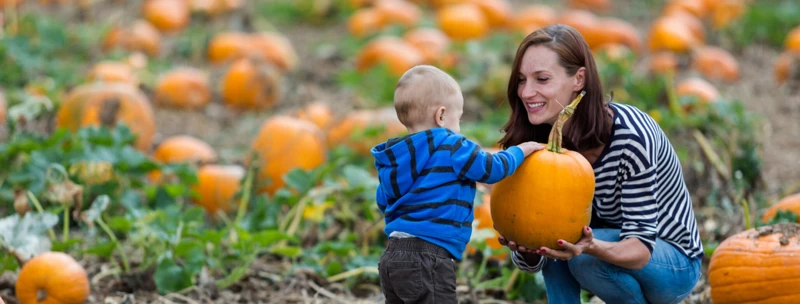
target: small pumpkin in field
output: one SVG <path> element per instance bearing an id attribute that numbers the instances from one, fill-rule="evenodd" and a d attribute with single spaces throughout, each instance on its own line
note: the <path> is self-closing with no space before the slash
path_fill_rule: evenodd
<path id="1" fill-rule="evenodd" d="M 332 110 L 328 104 L 323 102 L 313 102 L 296 112 L 295 116 L 302 119 L 312 122 L 322 130 L 327 130 L 331 124 L 333 120 L 334 116 Z"/>
<path id="2" fill-rule="evenodd" d="M 643 42 L 639 31 L 630 23 L 621 19 L 608 17 L 598 18 L 595 31 L 600 33 L 603 38 L 598 39 L 600 42 L 598 46 L 601 46 L 607 44 L 621 44 L 626 46 L 632 51 L 637 52 L 641 50 Z"/>
<path id="3" fill-rule="evenodd" d="M 721 29 L 726 27 L 742 16 L 747 10 L 747 4 L 746 0 L 724 0 L 720 1 L 712 1 L 716 4 L 712 6 L 707 5 L 711 11 L 711 24 L 714 29 Z M 710 0 L 706 3 L 710 2 Z"/>
<path id="4" fill-rule="evenodd" d="M 800 238 L 798 232 L 800 225 L 796 223 L 781 223 L 773 225 L 750 229 L 736 234 L 724 240 L 715 250 L 710 260 L 708 268 L 708 281 L 711 291 L 711 301 L 716 304 L 737 303 L 800 303 L 800 292 L 796 287 L 800 282 L 800 262 L 797 257 L 800 253 Z"/>
<path id="5" fill-rule="evenodd" d="M 665 11 L 662 16 L 672 18 L 678 20 L 682 23 L 689 28 L 695 39 L 699 43 L 704 43 L 706 40 L 706 30 L 702 21 L 695 16 L 690 13 L 683 10 L 672 10 L 668 11 Z"/>
<path id="6" fill-rule="evenodd" d="M 692 67 L 707 78 L 712 79 L 733 82 L 739 79 L 740 75 L 739 65 L 735 58 L 728 52 L 722 48 L 711 46 L 702 46 L 694 49 Z"/>
<path id="7" fill-rule="evenodd" d="M 199 195 L 191 200 L 202 207 L 210 214 L 214 214 L 219 210 L 226 212 L 230 212 L 235 205 L 233 199 L 235 195 L 240 189 L 241 182 L 245 175 L 245 171 L 241 166 L 235 165 L 222 165 L 208 164 L 200 167 L 197 172 L 198 183 L 193 186 L 193 190 Z"/>
<path id="8" fill-rule="evenodd" d="M 690 13 L 698 18 L 704 18 L 708 15 L 708 11 L 706 5 L 703 1 L 697 0 L 670 0 L 667 4 L 664 9 L 665 12 L 673 10 L 681 10 Z"/>
<path id="9" fill-rule="evenodd" d="M 423 61 L 428 64 L 435 64 L 443 60 L 450 44 L 450 39 L 441 30 L 434 28 L 418 28 L 407 32 L 404 36 L 403 39 L 418 49 L 421 53 L 423 57 Z"/>
<path id="10" fill-rule="evenodd" d="M 160 52 L 161 44 L 161 35 L 153 25 L 142 19 L 134 21 L 129 27 L 113 27 L 106 35 L 103 46 L 105 50 L 109 50 L 113 48 L 118 47 L 131 51 L 140 51 L 145 53 L 150 56 L 156 56 Z"/>
<path id="11" fill-rule="evenodd" d="M 114 127 L 117 123 L 122 122 L 137 136 L 135 147 L 143 151 L 149 151 L 152 138 L 155 132 L 156 127 L 153 110 L 147 97 L 141 90 L 129 84 L 123 83 L 90 83 L 73 88 L 64 99 L 56 114 L 55 123 L 57 127 L 64 127 L 73 131 L 85 126 L 99 126 Z"/>
<path id="12" fill-rule="evenodd" d="M 375 8 L 360 8 L 348 18 L 347 25 L 349 32 L 356 37 L 363 37 L 378 31 L 385 25 L 385 16 Z"/>
<path id="13" fill-rule="evenodd" d="M 391 74 L 399 77 L 409 69 L 419 64 L 423 63 L 424 58 L 422 53 L 412 45 L 398 37 L 390 36 L 381 36 L 372 40 L 364 46 L 356 56 L 355 63 L 358 71 L 363 71 L 373 67 L 375 64 L 386 64 Z"/>
<path id="14" fill-rule="evenodd" d="M 112 82 L 116 82 L 127 83 L 133 85 L 138 85 L 139 81 L 137 76 L 136 76 L 132 67 L 126 63 L 113 61 L 103 61 L 94 65 L 89 72 L 88 79 L 89 81 Z"/>
<path id="15" fill-rule="evenodd" d="M 480 7 L 472 2 L 447 6 L 442 8 L 437 11 L 436 19 L 438 27 L 452 39 L 461 41 L 481 38 L 486 35 L 489 31 L 490 24 Z"/>
<path id="16" fill-rule="evenodd" d="M 374 7 L 378 13 L 382 15 L 383 22 L 382 25 L 399 24 L 404 26 L 407 28 L 412 28 L 418 24 L 422 16 L 422 12 L 416 4 L 403 0 L 380 0 L 376 2 Z"/>
<path id="17" fill-rule="evenodd" d="M 481 10 L 483 12 L 490 27 L 499 28 L 505 27 L 511 19 L 512 13 L 512 8 L 508 0 L 472 0 L 471 2 L 477 5 Z"/>
<path id="18" fill-rule="evenodd" d="M 326 151 L 324 134 L 317 126 L 310 122 L 297 118 L 283 115 L 273 117 L 264 122 L 250 147 L 257 154 L 260 164 L 259 181 L 267 183 L 258 189 L 263 193 L 273 194 L 285 185 L 283 178 L 290 171 L 297 168 L 305 170 L 311 170 L 322 164 L 326 159 Z"/>
<path id="19" fill-rule="evenodd" d="M 237 59 L 244 55 L 250 43 L 250 38 L 248 34 L 239 32 L 222 32 L 215 35 L 209 42 L 207 49 L 209 61 L 216 64 L 224 62 L 233 59 Z"/>
<path id="20" fill-rule="evenodd" d="M 605 35 L 601 32 L 597 26 L 599 19 L 595 14 L 589 11 L 571 9 L 563 12 L 558 18 L 557 22 L 567 25 L 574 28 L 577 31 L 583 36 L 590 48 L 598 47 L 605 39 Z"/>
<path id="21" fill-rule="evenodd" d="M 399 120 L 393 107 L 385 107 L 380 109 L 370 110 L 359 110 L 351 112 L 342 119 L 333 124 L 327 134 L 327 147 L 333 147 L 339 145 L 343 145 L 365 156 L 369 156 L 371 148 L 390 137 L 397 137 L 407 132 L 406 128 Z"/>
<path id="22" fill-rule="evenodd" d="M 242 58 L 233 62 L 232 64 L 223 76 L 221 93 L 225 104 L 234 108 L 243 109 L 266 109 L 275 105 L 281 96 L 280 80 L 281 80 L 280 72 L 270 64 L 247 58 Z"/>
<path id="23" fill-rule="evenodd" d="M 793 28 L 787 35 L 785 39 L 784 46 L 785 51 L 796 52 L 800 52 L 800 25 Z"/>
<path id="24" fill-rule="evenodd" d="M 762 217 L 762 222 L 767 223 L 776 215 L 778 211 L 789 211 L 793 212 L 798 215 L 798 223 L 800 223 L 800 192 L 786 197 L 782 199 L 767 209 L 767 210 Z"/>
<path id="25" fill-rule="evenodd" d="M 583 9 L 587 10 L 600 12 L 604 12 L 610 9 L 611 5 L 610 0 L 569 0 L 567 6 L 568 8 L 573 9 Z"/>
<path id="26" fill-rule="evenodd" d="M 563 124 L 571 115 L 583 96 L 582 92 L 575 100 L 562 111 L 550 134 L 547 149 L 537 151 L 527 157 L 514 174 L 494 184 L 491 193 L 491 214 L 496 230 L 508 240 L 512 240 L 528 248 L 537 249 L 542 247 L 559 248 L 557 241 L 564 240 L 573 244 L 581 238 L 583 227 L 589 225 L 595 186 L 595 176 L 591 164 L 579 153 L 561 148 Z"/>
<path id="27" fill-rule="evenodd" d="M 680 53 L 688 52 L 693 46 L 700 44 L 695 35 L 687 25 L 678 18 L 666 16 L 662 16 L 653 22 L 648 33 L 648 47 L 650 51 L 658 51 L 662 50 Z"/>
<path id="28" fill-rule="evenodd" d="M 189 67 L 181 67 L 168 72 L 160 77 L 157 81 L 154 91 L 154 101 L 159 104 L 174 107 L 192 109 L 202 108 L 210 102 L 211 98 L 211 91 L 209 85 L 209 76 L 204 72 L 198 69 Z"/>
<path id="29" fill-rule="evenodd" d="M 155 161 L 165 164 L 184 162 L 189 162 L 195 164 L 210 163 L 217 160 L 217 153 L 209 144 L 195 137 L 187 135 L 177 135 L 168 138 L 161 142 L 155 149 L 152 156 Z M 152 182 L 159 182 L 163 176 L 160 170 L 155 170 L 150 172 L 149 177 Z"/>
<path id="30" fill-rule="evenodd" d="M 298 56 L 290 40 L 282 34 L 275 32 L 261 32 L 253 34 L 249 37 L 249 42 L 246 48 L 250 49 L 252 54 L 272 63 L 285 72 L 290 71 L 295 69 L 298 63 Z"/>
<path id="31" fill-rule="evenodd" d="M 677 57 L 674 53 L 665 51 L 653 54 L 649 60 L 649 69 L 651 73 L 663 74 L 672 73 L 674 74 L 677 70 L 678 66 L 678 61 Z"/>
<path id="32" fill-rule="evenodd" d="M 143 5 L 143 17 L 147 20 L 162 32 L 174 32 L 185 28 L 189 23 L 191 11 L 188 3 L 183 0 L 146 0 Z"/>
<path id="33" fill-rule="evenodd" d="M 499 234 L 494 229 L 494 223 L 491 214 L 491 193 L 483 193 L 481 205 L 475 207 L 474 214 L 474 218 L 478 223 L 476 229 L 489 229 L 493 232 L 491 236 L 484 239 L 483 240 L 489 248 L 494 250 L 504 247 L 499 242 L 498 238 Z M 499 260 L 506 260 L 508 252 L 503 250 L 501 253 L 495 254 L 489 257 L 490 259 Z M 475 252 L 475 248 L 468 244 L 467 249 L 471 255 Z"/>
<path id="34" fill-rule="evenodd" d="M 230 12 L 242 8 L 244 0 L 189 0 L 191 11 L 200 12 L 211 16 L 215 16 Z"/>
<path id="35" fill-rule="evenodd" d="M 776 60 L 773 66 L 775 79 L 778 84 L 782 84 L 790 80 L 798 77 L 798 71 L 800 71 L 797 66 L 800 66 L 800 52 L 795 53 L 787 52 L 783 52 Z"/>
<path id="36" fill-rule="evenodd" d="M 16 282 L 16 298 L 23 304 L 46 303 L 71 304 L 86 303 L 90 293 L 90 286 L 87 274 L 84 268 L 71 256 L 61 252 L 44 252 L 34 257 L 23 264 Z"/>
<path id="37" fill-rule="evenodd" d="M 699 98 L 700 103 L 709 103 L 717 101 L 721 96 L 718 90 L 709 82 L 701 78 L 696 77 L 692 77 L 680 81 L 676 86 L 676 93 L 680 96 L 693 96 Z M 690 110 L 692 108 L 687 106 L 686 110 Z"/>
<path id="38" fill-rule="evenodd" d="M 527 5 L 516 11 L 510 22 L 510 27 L 527 35 L 528 34 L 538 29 L 552 24 L 556 22 L 558 15 L 556 11 L 550 6 L 538 4 L 531 5 Z"/>

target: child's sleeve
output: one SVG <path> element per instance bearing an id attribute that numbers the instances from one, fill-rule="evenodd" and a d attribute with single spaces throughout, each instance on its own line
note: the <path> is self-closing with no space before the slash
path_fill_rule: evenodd
<path id="1" fill-rule="evenodd" d="M 458 174 L 458 178 L 470 180 L 488 184 L 493 184 L 514 173 L 525 158 L 522 149 L 517 146 L 513 146 L 505 150 L 493 154 L 482 150 L 480 146 L 462 136 L 453 146 L 451 152 L 453 168 Z"/>
<path id="2" fill-rule="evenodd" d="M 382 187 L 378 186 L 376 192 L 376 200 L 379 210 L 381 214 L 385 214 L 385 210 L 387 206 L 387 198 L 386 194 L 383 190 Z"/>

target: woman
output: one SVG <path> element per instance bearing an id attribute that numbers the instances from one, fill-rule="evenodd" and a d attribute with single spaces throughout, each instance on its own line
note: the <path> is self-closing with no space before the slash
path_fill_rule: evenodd
<path id="1" fill-rule="evenodd" d="M 513 250 L 512 261 L 524 272 L 543 272 L 549 303 L 579 303 L 580 289 L 586 289 L 608 303 L 678 303 L 688 296 L 699 279 L 703 251 L 689 193 L 684 182 L 679 161 L 668 139 L 655 121 L 634 106 L 603 102 L 603 90 L 589 46 L 575 29 L 564 25 L 553 25 L 538 30 L 526 37 L 517 50 L 509 83 L 508 94 L 512 115 L 504 127 L 505 135 L 500 142 L 503 148 L 531 140 L 545 142 L 559 112 L 584 89 L 587 93 L 564 128 L 564 147 L 581 153 L 594 167 L 596 181 L 591 228 L 585 226 L 582 238 L 574 244 L 559 240 L 561 248 L 526 248 L 500 236 L 499 241 Z"/>

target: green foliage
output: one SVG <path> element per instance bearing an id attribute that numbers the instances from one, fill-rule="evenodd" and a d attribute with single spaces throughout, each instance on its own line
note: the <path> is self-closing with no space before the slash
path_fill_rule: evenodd
<path id="1" fill-rule="evenodd" d="M 800 3 L 792 0 L 782 0 L 778 1 L 754 1 L 750 2 L 748 9 L 741 19 L 723 30 L 723 35 L 730 38 L 737 47 L 742 47 L 759 43 L 766 44 L 777 48 L 782 49 L 789 31 L 800 24 Z"/>

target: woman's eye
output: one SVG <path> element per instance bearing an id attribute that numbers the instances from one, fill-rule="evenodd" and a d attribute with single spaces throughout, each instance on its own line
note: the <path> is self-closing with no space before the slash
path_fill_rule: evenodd
<path id="1" fill-rule="evenodd" d="M 527 80 L 525 78 L 521 78 L 517 81 L 521 82 L 525 82 Z"/>
<path id="2" fill-rule="evenodd" d="M 538 78 L 537 80 L 541 82 L 544 82 L 550 79 L 548 78 Z"/>

